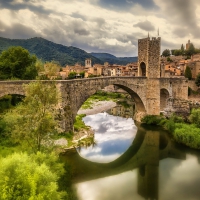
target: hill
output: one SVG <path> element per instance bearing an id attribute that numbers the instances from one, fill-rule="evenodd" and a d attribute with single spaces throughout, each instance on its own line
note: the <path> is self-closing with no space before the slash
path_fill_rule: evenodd
<path id="1" fill-rule="evenodd" d="M 83 65 L 84 65 L 86 57 L 87 58 L 91 58 L 93 64 L 96 63 L 103 64 L 103 62 L 99 59 L 95 57 L 83 50 L 72 46 L 66 46 L 59 44 L 54 43 L 45 39 L 38 37 L 33 38 L 29 39 L 12 39 L 4 38 L 0 37 L 0 52 L 7 49 L 11 46 L 21 46 L 26 49 L 32 54 L 35 54 L 36 56 L 44 61 L 50 61 L 54 60 L 59 62 L 61 66 L 69 65 L 73 65 L 78 62 L 79 63 Z"/>
<path id="2" fill-rule="evenodd" d="M 107 53 L 91 53 L 91 55 L 99 59 L 104 62 L 109 62 L 110 64 L 114 64 L 125 65 L 132 62 L 137 62 L 137 57 L 117 57 L 111 54 Z"/>
<path id="3" fill-rule="evenodd" d="M 38 58 L 43 60 L 44 61 L 57 61 L 59 62 L 61 66 L 71 65 L 75 65 L 77 62 L 83 65 L 85 65 L 85 59 L 90 58 L 92 59 L 92 64 L 102 64 L 105 62 L 109 62 L 110 64 L 114 64 L 125 65 L 128 63 L 133 62 L 137 62 L 137 57 L 115 57 L 114 55 L 106 53 L 88 53 L 85 51 L 76 47 L 70 46 L 66 46 L 49 41 L 40 37 L 36 37 L 28 39 L 11 39 L 0 37 L 0 53 L 4 50 L 8 49 L 11 46 L 21 46 L 26 49 L 32 54 L 35 54 Z"/>

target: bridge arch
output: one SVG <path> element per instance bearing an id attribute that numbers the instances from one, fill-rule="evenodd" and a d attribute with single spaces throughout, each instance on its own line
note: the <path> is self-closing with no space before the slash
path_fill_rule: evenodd
<path id="1" fill-rule="evenodd" d="M 170 94 L 168 90 L 164 88 L 163 88 L 161 89 L 160 90 L 160 110 L 162 111 L 167 108 L 168 104 L 168 100 L 170 96 Z"/>
<path id="2" fill-rule="evenodd" d="M 7 95 L 15 95 L 25 97 L 25 93 L 23 92 L 13 92 L 15 91 L 12 92 L 8 91 L 0 94 L 0 98 L 2 98 Z"/>
<path id="3" fill-rule="evenodd" d="M 107 81 L 103 84 L 101 84 L 95 83 L 91 89 L 87 91 L 87 93 L 80 95 L 83 98 L 80 98 L 80 101 L 77 101 L 77 107 L 76 112 L 74 116 L 75 117 L 78 111 L 83 104 L 87 99 L 98 91 L 105 88 L 107 86 L 112 85 L 117 86 L 117 87 L 122 89 L 128 93 L 134 101 L 135 103 L 136 113 L 146 113 L 145 102 L 145 96 L 142 95 L 141 89 L 142 88 L 138 89 L 139 87 L 138 86 L 134 84 L 130 84 L 126 82 L 118 80 L 119 81 Z M 134 117 L 137 118 L 137 116 Z"/>

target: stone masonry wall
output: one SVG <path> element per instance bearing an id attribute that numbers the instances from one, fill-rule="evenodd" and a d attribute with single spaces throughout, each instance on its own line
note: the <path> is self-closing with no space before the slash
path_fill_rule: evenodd
<path id="1" fill-rule="evenodd" d="M 195 80 L 188 80 L 188 85 L 192 90 L 197 91 L 198 89 L 198 88 L 195 83 Z"/>
<path id="2" fill-rule="evenodd" d="M 147 69 L 148 73 L 147 72 L 148 76 L 146 77 L 151 78 L 159 78 L 160 76 L 160 49 L 161 39 L 160 37 L 156 38 L 153 37 L 152 40 L 147 41 L 149 42 L 148 49 L 148 65 Z"/>
<path id="3" fill-rule="evenodd" d="M 142 76 L 141 67 L 140 69 L 140 65 L 143 61 L 145 64 L 147 69 L 148 61 L 148 42 L 149 38 L 145 38 L 143 39 L 139 39 L 138 42 L 138 76 Z"/>
<path id="4" fill-rule="evenodd" d="M 97 91 L 102 89 L 110 85 L 114 85 L 124 90 L 129 93 L 134 100 L 136 104 L 136 108 L 135 119 L 139 122 L 143 116 L 147 114 L 156 115 L 160 115 L 160 89 L 164 87 L 169 91 L 171 97 L 179 100 L 178 103 L 182 100 L 187 100 L 187 79 L 167 78 L 163 79 L 142 77 L 99 77 L 101 78 L 85 79 L 77 79 L 68 81 L 64 80 L 55 81 L 58 89 L 60 91 L 62 99 L 58 106 L 58 119 L 59 119 L 61 128 L 66 131 L 73 130 L 73 126 L 74 120 L 79 109 L 84 102 L 92 95 Z M 17 94 L 24 95 L 23 84 L 27 84 L 31 81 L 0 81 L 0 97 L 9 94 Z M 179 107 L 177 102 L 173 104 L 176 109 L 180 108 L 181 103 Z"/>

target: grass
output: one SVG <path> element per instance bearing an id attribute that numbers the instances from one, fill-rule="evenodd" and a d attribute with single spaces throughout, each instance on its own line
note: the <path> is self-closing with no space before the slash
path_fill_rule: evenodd
<path id="1" fill-rule="evenodd" d="M 80 131 L 82 129 L 89 130 L 89 127 L 85 125 L 85 124 L 82 119 L 83 119 L 83 117 L 87 116 L 84 114 L 79 114 L 81 115 L 77 115 L 75 120 L 74 127 L 75 132 L 76 131 Z"/>
<path id="2" fill-rule="evenodd" d="M 89 137 L 79 140 L 77 145 L 79 145 L 77 146 L 81 148 L 82 147 L 88 147 L 92 145 L 93 146 L 97 145 L 96 144 L 95 139 L 94 141 L 94 136 L 90 136 L 92 137 Z"/>

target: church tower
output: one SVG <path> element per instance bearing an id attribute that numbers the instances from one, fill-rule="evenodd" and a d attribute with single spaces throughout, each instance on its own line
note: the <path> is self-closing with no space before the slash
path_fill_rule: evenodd
<path id="1" fill-rule="evenodd" d="M 89 58 L 85 60 L 85 68 L 89 68 L 92 67 L 92 62 L 91 58 Z"/>

